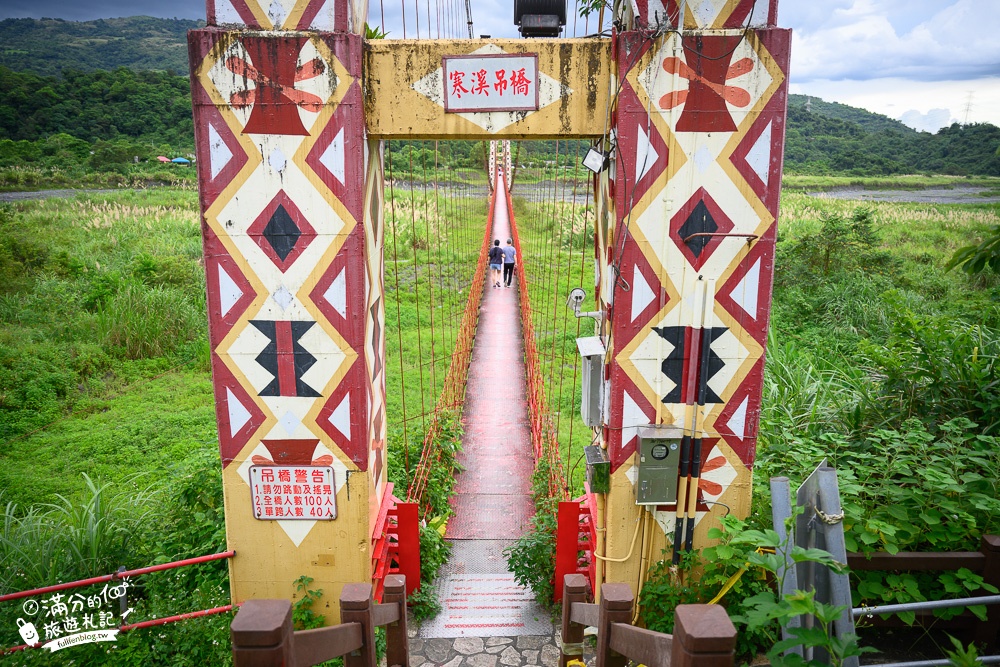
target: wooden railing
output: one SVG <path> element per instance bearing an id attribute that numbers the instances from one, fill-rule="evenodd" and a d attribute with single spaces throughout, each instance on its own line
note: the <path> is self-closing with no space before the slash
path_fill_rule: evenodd
<path id="1" fill-rule="evenodd" d="M 345 584 L 340 597 L 341 624 L 313 630 L 293 631 L 291 602 L 287 600 L 249 600 L 245 602 L 231 624 L 232 647 L 235 667 L 309 667 L 337 657 L 344 657 L 344 667 L 377 667 L 374 628 L 385 626 L 387 642 L 386 665 L 391 666 L 409 667 L 407 642 L 405 577 L 398 575 L 388 575 L 385 579 L 383 604 L 376 604 L 373 599 L 372 584 Z"/>
<path id="2" fill-rule="evenodd" d="M 632 626 L 634 596 L 628 584 L 608 583 L 602 585 L 600 604 L 588 604 L 589 584 L 582 574 L 567 574 L 563 588 L 562 648 L 560 667 L 566 667 L 571 660 L 582 660 L 585 627 L 597 627 L 596 667 L 623 667 L 630 661 L 650 667 L 731 667 L 734 662 L 736 631 L 725 610 L 720 605 L 678 605 L 675 612 L 675 630 L 673 636 Z"/>

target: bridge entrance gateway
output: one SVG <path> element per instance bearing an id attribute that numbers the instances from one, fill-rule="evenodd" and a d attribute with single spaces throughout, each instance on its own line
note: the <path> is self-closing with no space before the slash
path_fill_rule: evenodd
<path id="1" fill-rule="evenodd" d="M 340 622 L 336 603 L 348 583 L 372 582 L 377 600 L 389 570 L 405 573 L 408 594 L 419 583 L 419 565 L 407 560 L 416 537 L 416 511 L 387 480 L 384 260 L 385 139 L 593 140 L 594 284 L 586 285 L 598 323 L 583 335 L 600 338 L 593 411 L 595 482 L 577 503 L 594 530 L 593 554 L 581 568 L 597 592 L 603 583 L 627 584 L 638 593 L 647 566 L 672 544 L 697 549 L 707 544 L 707 531 L 723 513 L 747 514 L 758 426 L 783 154 L 790 31 L 776 27 L 778 0 L 635 0 L 615 16 L 611 36 L 576 39 L 365 40 L 367 2 L 351 0 L 208 0 L 208 27 L 190 32 L 189 42 L 214 384 L 222 464 L 233 604 L 256 598 L 293 598 L 295 579 L 306 574 L 324 594 L 327 623 Z M 519 471 L 508 490 L 486 475 L 460 478 L 450 538 L 470 540 L 455 550 L 475 562 L 483 517 L 520 509 L 533 460 L 505 439 L 475 441 L 489 461 Z M 520 366 L 524 353 L 494 349 L 481 327 L 473 354 L 507 355 L 505 363 Z M 467 410 L 495 418 L 472 374 L 466 394 Z M 516 294 L 500 292 L 485 295 L 482 308 L 516 311 Z M 499 182 L 493 233 L 502 236 L 508 188 Z M 504 509 L 489 508 L 499 495 L 515 497 Z"/>

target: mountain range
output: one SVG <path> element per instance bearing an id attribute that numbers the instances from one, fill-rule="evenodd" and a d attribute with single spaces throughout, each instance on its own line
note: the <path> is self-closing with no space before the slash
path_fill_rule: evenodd
<path id="1" fill-rule="evenodd" d="M 86 141 L 138 140 L 190 149 L 190 98 L 184 78 L 187 72 L 186 31 L 205 25 L 199 21 L 135 17 L 78 22 L 55 19 L 5 19 L 0 24 L 0 140 L 37 142 L 61 133 Z M 889 117 L 839 103 L 801 95 L 790 95 L 786 137 L 785 168 L 791 173 L 873 175 L 908 173 L 1000 175 L 1000 129 L 990 124 L 953 125 L 933 134 L 917 131 Z M 0 148 L 0 162 L 16 160 L 21 151 Z M 547 142 L 538 142 L 534 154 L 547 155 Z"/>

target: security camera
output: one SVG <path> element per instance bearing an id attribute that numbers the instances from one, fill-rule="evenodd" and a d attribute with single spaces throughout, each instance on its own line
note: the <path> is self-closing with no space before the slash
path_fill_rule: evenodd
<path id="1" fill-rule="evenodd" d="M 572 289 L 568 295 L 567 306 L 571 308 L 577 318 L 586 317 L 594 318 L 598 322 L 598 326 L 602 324 L 604 315 L 603 311 L 586 312 L 581 312 L 581 308 L 586 296 L 586 291 L 578 287 Z"/>

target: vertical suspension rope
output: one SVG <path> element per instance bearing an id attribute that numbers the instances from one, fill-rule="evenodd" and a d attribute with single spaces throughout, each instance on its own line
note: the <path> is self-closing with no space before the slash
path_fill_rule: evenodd
<path id="1" fill-rule="evenodd" d="M 421 432 L 426 433 L 427 429 L 425 418 L 427 413 L 424 395 L 424 375 L 422 329 L 420 314 L 420 297 L 419 262 L 417 255 L 417 227 L 415 218 L 416 212 L 415 189 L 413 163 L 413 145 L 411 142 L 409 151 L 410 203 L 411 232 L 412 238 L 410 242 L 412 252 L 414 275 L 414 289 L 416 309 L 418 366 L 421 408 L 420 418 Z"/>
<path id="2" fill-rule="evenodd" d="M 429 302 L 430 344 L 430 380 L 432 389 L 436 389 L 435 373 L 436 369 L 435 356 L 435 307 L 433 281 L 428 281 Z M 425 154 L 421 148 L 421 162 L 423 185 L 424 226 L 427 237 L 428 251 L 431 243 L 430 214 L 428 208 L 428 191 L 426 163 Z M 436 262 L 440 268 L 440 260 Z"/>
<path id="3" fill-rule="evenodd" d="M 512 213 L 510 217 L 512 235 L 517 254 L 520 259 L 520 269 L 518 273 L 519 295 L 525 352 L 526 377 L 530 411 L 532 443 L 537 465 L 544 458 L 549 467 L 547 483 L 549 497 L 568 499 L 567 490 L 560 490 L 563 474 L 558 439 L 552 427 L 551 414 L 547 403 L 544 385 L 544 373 L 537 345 L 527 277 L 530 262 L 523 253 L 523 248 L 509 190 L 507 190 L 508 205 Z M 545 321 L 545 310 L 543 306 L 542 314 Z"/>
<path id="4" fill-rule="evenodd" d="M 410 478 L 409 441 L 407 427 L 408 419 L 406 407 L 405 377 L 403 364 L 402 323 L 399 293 L 399 276 L 397 242 L 398 232 L 395 198 L 394 177 L 392 161 L 391 142 L 386 140 L 386 158 L 388 166 L 389 194 L 391 218 L 392 222 L 394 282 L 396 296 L 397 332 L 400 379 L 400 393 L 402 405 L 402 417 L 404 452 L 404 463 L 408 479 Z"/>

